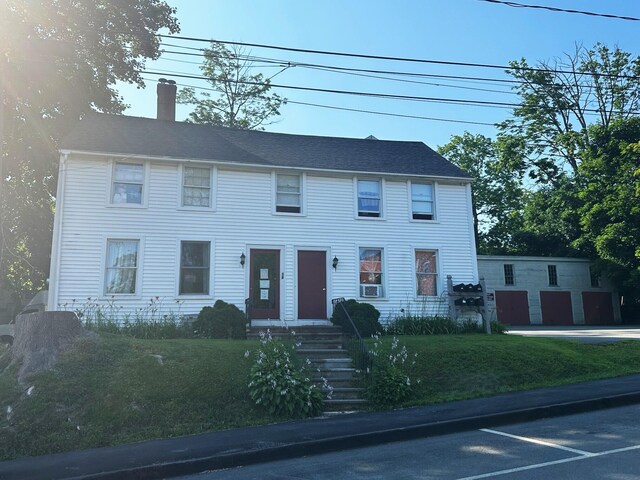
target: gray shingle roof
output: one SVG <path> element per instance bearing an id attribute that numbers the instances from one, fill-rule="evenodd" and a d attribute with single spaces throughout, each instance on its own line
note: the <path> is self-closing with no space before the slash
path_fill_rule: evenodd
<path id="1" fill-rule="evenodd" d="M 356 172 L 386 173 L 440 177 L 469 178 L 467 174 L 449 162 L 422 142 L 392 141 L 284 134 L 158 120 L 145 118 L 100 114 L 91 114 L 80 122 L 60 144 L 60 150 L 74 150 L 116 154 L 166 157 L 205 160 L 279 167 L 289 167 Z"/>

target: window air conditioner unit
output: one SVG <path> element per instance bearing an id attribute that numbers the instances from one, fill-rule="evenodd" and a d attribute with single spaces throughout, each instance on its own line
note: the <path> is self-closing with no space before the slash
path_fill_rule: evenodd
<path id="1" fill-rule="evenodd" d="M 377 298 L 382 296 L 382 285 L 361 285 L 360 290 L 361 288 L 361 297 L 373 298 Z"/>

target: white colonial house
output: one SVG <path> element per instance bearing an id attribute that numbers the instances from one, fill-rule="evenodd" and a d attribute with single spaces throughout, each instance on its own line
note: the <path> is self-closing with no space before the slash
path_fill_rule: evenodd
<path id="1" fill-rule="evenodd" d="M 476 282 L 478 278 L 472 214 L 470 177 L 422 143 L 280 134 L 198 125 L 165 120 L 94 114 L 84 118 L 62 143 L 51 265 L 48 308 L 56 311 L 87 300 L 130 313 L 152 304 L 156 312 L 195 314 L 219 298 L 243 309 L 249 304 L 252 321 L 264 324 L 286 321 L 292 324 L 323 323 L 332 315 L 332 298 L 343 297 L 369 302 L 382 312 L 381 320 L 413 303 L 441 299 L 446 313 L 446 276 L 451 274 L 456 282 Z"/>
<path id="2" fill-rule="evenodd" d="M 620 304 L 619 297 L 610 281 L 595 274 L 590 260 L 579 258 L 520 256 L 498 256 L 478 255 L 479 276 L 484 278 L 489 299 L 487 307 L 487 315 L 492 319 L 508 325 L 569 325 L 578 324 L 597 325 L 616 324 L 621 322 Z"/>

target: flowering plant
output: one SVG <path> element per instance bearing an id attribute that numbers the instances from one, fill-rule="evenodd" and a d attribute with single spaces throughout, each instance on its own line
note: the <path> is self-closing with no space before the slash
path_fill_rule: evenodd
<path id="1" fill-rule="evenodd" d="M 256 353 L 256 360 L 251 369 L 251 379 L 249 383 L 250 397 L 259 405 L 264 407 L 272 414 L 290 417 L 302 417 L 318 415 L 322 411 L 323 401 L 323 396 L 317 385 L 313 384 L 305 367 L 298 365 L 292 347 L 272 338 L 269 331 L 260 333 L 260 346 Z M 247 356 L 251 353 L 247 352 Z"/>
<path id="2" fill-rule="evenodd" d="M 393 337 L 389 349 L 384 348 L 383 343 L 378 335 L 372 335 L 373 343 L 370 352 L 374 359 L 371 380 L 365 391 L 369 401 L 373 406 L 380 407 L 396 406 L 409 399 L 412 393 L 413 383 L 420 383 L 419 379 L 412 381 L 409 371 L 411 366 L 416 365 L 417 353 L 411 356 L 405 345 L 401 345 L 397 337 Z"/>

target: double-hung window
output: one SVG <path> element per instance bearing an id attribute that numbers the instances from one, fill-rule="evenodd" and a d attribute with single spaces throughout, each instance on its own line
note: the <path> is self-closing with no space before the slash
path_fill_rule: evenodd
<path id="1" fill-rule="evenodd" d="M 504 281 L 505 285 L 515 285 L 515 276 L 514 265 L 512 264 L 505 264 L 503 265 L 504 273 Z"/>
<path id="2" fill-rule="evenodd" d="M 282 174 L 276 174 L 276 212 L 287 213 L 302 213 L 302 179 L 301 175 Z"/>
<path id="3" fill-rule="evenodd" d="M 415 250 L 415 266 L 416 270 L 417 296 L 435 296 L 438 294 L 437 289 L 437 272 L 436 251 L 424 250 Z"/>
<path id="4" fill-rule="evenodd" d="M 208 208 L 212 206 L 211 189 L 211 168 L 204 167 L 197 167 L 183 166 L 182 202 L 182 206 L 187 207 L 203 207 Z"/>
<path id="5" fill-rule="evenodd" d="M 107 253 L 105 279 L 105 295 L 126 294 L 136 294 L 136 285 L 138 264 L 139 240 L 114 240 L 107 240 Z"/>
<path id="6" fill-rule="evenodd" d="M 210 242 L 206 241 L 181 241 L 180 266 L 179 295 L 185 295 L 197 294 L 204 295 L 209 295 L 210 261 Z"/>
<path id="7" fill-rule="evenodd" d="M 379 248 L 359 248 L 359 271 L 360 297 L 369 297 L 374 298 L 383 296 L 383 249 Z"/>
<path id="8" fill-rule="evenodd" d="M 412 218 L 415 220 L 432 220 L 435 218 L 434 205 L 434 185 L 431 183 L 417 183 L 411 182 L 411 200 Z"/>
<path id="9" fill-rule="evenodd" d="M 548 265 L 548 275 L 549 285 L 552 286 L 558 286 L 558 279 L 556 265 Z"/>
<path id="10" fill-rule="evenodd" d="M 382 217 L 382 180 L 357 180 L 357 199 L 358 217 Z"/>
<path id="11" fill-rule="evenodd" d="M 144 164 L 117 162 L 114 165 L 111 199 L 111 204 L 136 204 L 141 205 L 143 202 L 144 168 Z"/>
<path id="12" fill-rule="evenodd" d="M 597 288 L 596 287 L 601 287 L 600 280 L 600 275 L 596 272 L 592 266 L 589 266 L 590 283 L 591 287 Z"/>

